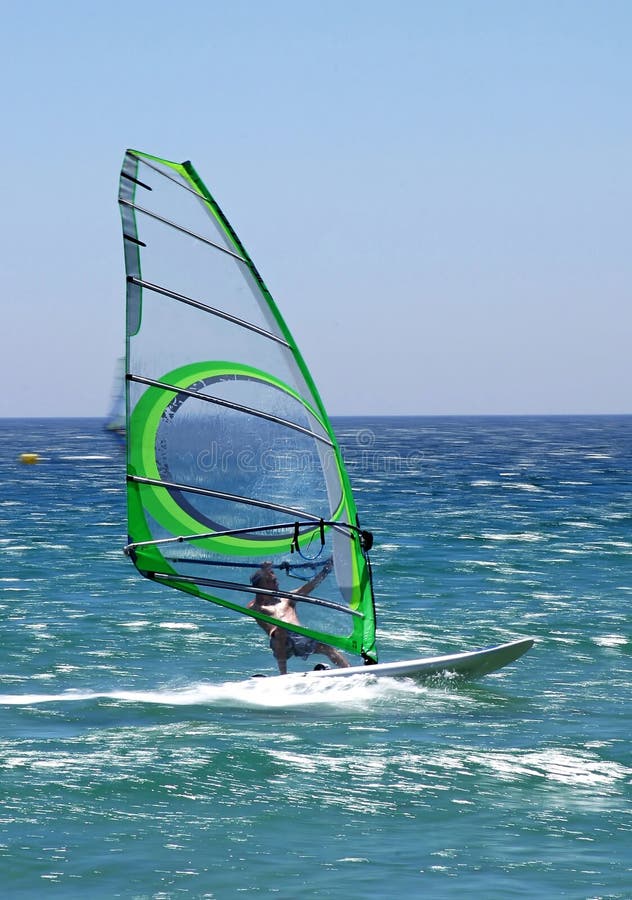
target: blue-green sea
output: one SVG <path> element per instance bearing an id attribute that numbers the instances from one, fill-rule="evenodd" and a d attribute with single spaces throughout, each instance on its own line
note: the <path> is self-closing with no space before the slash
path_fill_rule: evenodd
<path id="1" fill-rule="evenodd" d="M 122 552 L 125 539 L 124 453 L 100 420 L 0 420 L 0 892 L 8 898 L 346 898 L 632 898 L 632 417 L 335 419 L 363 524 L 376 535 L 372 554 L 382 661 L 477 648 L 532 634 L 538 642 L 528 655 L 501 672 L 472 683 L 444 677 L 425 683 L 364 677 L 327 681 L 248 679 L 250 673 L 276 673 L 264 635 L 252 621 L 142 579 Z M 29 450 L 41 455 L 38 465 L 24 465 L 18 457 Z M 312 664 L 292 661 L 293 672 Z"/>

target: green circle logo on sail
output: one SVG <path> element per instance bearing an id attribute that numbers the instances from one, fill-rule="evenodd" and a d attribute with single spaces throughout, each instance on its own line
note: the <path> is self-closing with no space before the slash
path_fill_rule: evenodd
<path id="1" fill-rule="evenodd" d="M 169 483 L 171 487 L 146 484 L 134 484 L 141 505 L 134 523 L 135 540 L 225 531 L 288 521 L 288 513 L 279 512 L 278 486 L 281 481 L 288 486 L 287 508 L 298 509 L 311 490 L 316 492 L 324 509 L 336 508 L 330 518 L 337 519 L 345 508 L 341 475 L 335 453 L 316 447 L 313 437 L 284 428 L 279 438 L 279 426 L 244 411 L 248 408 L 279 409 L 279 418 L 327 431 L 317 411 L 291 387 L 268 373 L 240 363 L 209 361 L 184 365 L 162 376 L 164 384 L 201 394 L 213 385 L 213 403 L 153 385 L 144 392 L 131 413 L 129 427 L 129 473 Z M 289 543 L 287 533 L 255 531 L 248 535 L 225 535 L 203 539 L 206 550 L 242 555 L 287 553 Z M 307 548 L 319 532 L 317 527 L 301 529 L 299 545 Z M 298 467 L 295 472 L 275 471 L 275 467 L 289 462 Z M 267 503 L 266 485 L 274 488 L 275 503 Z M 263 394 L 267 402 L 260 406 L 256 396 Z M 323 461 L 333 470 L 323 473 Z M 209 409 L 217 409 L 218 415 L 208 415 Z"/>

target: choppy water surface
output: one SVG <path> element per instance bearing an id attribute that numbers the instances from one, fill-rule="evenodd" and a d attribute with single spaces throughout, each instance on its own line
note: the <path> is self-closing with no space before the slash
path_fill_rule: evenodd
<path id="1" fill-rule="evenodd" d="M 273 660 L 257 627 L 202 603 L 141 580 L 121 552 L 125 537 L 122 453 L 97 421 L 0 421 L 0 613 L 2 643 L 0 697 L 0 869 L 7 896 L 176 898 L 256 896 L 376 898 L 406 896 L 632 898 L 631 614 L 632 510 L 632 417 L 578 418 L 337 420 L 364 527 L 372 528 L 382 660 L 471 649 L 529 634 L 538 638 L 536 648 L 514 666 L 478 682 L 355 679 L 311 684 L 300 678 L 243 680 L 250 672 L 274 672 Z M 35 467 L 16 461 L 27 450 L 43 457 Z"/>

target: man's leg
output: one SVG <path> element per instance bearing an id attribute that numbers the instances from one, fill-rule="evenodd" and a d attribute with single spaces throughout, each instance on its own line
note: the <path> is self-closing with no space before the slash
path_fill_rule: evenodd
<path id="1" fill-rule="evenodd" d="M 336 648 L 320 643 L 315 646 L 314 653 L 326 655 L 337 667 L 349 667 L 350 663 L 345 658 Z"/>
<path id="2" fill-rule="evenodd" d="M 280 674 L 287 674 L 287 634 L 285 630 L 275 626 L 270 633 L 270 642 L 279 670 Z"/>

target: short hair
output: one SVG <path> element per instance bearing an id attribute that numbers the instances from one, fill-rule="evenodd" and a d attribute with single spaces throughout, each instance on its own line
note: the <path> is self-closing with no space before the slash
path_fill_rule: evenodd
<path id="1" fill-rule="evenodd" d="M 250 581 L 255 588 L 259 587 L 269 571 L 273 568 L 272 563 L 268 562 L 264 562 L 258 570 L 251 576 Z"/>

